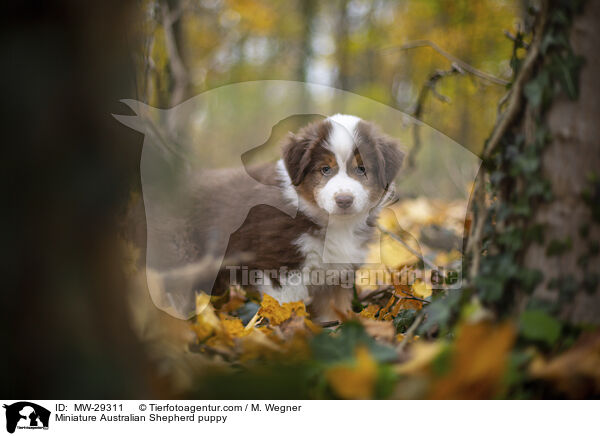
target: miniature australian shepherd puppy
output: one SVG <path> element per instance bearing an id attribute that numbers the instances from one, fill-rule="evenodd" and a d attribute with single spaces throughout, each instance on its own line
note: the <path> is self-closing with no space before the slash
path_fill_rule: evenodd
<path id="1" fill-rule="evenodd" d="M 229 239 L 225 259 L 246 259 L 240 264 L 230 263 L 219 272 L 214 288 L 223 288 L 235 283 L 253 287 L 283 302 L 305 301 L 314 321 L 332 321 L 351 309 L 354 271 L 365 261 L 368 245 L 374 233 L 375 221 L 382 207 L 394 197 L 393 181 L 401 165 L 404 156 L 393 139 L 383 134 L 372 124 L 354 116 L 338 114 L 308 125 L 295 134 L 290 134 L 283 146 L 282 157 L 277 163 L 265 165 L 254 169 L 253 174 L 264 186 L 277 189 L 245 188 L 237 183 L 235 174 L 228 175 L 231 184 L 236 187 L 235 202 L 249 202 L 252 206 L 243 224 Z M 295 209 L 291 214 L 282 212 L 291 206 Z M 255 283 L 248 283 L 248 277 L 254 278 Z"/>
<path id="2" fill-rule="evenodd" d="M 169 210 L 165 204 L 148 211 L 148 238 L 147 273 L 160 278 L 162 296 L 184 314 L 194 309 L 195 292 L 211 290 L 218 294 L 235 285 L 269 294 L 281 303 L 304 301 L 314 321 L 331 321 L 350 310 L 355 271 L 365 260 L 379 211 L 394 197 L 393 181 L 402 163 L 403 155 L 393 139 L 383 134 L 372 124 L 354 116 L 338 114 L 306 126 L 295 134 L 290 134 L 283 145 L 280 161 L 253 167 L 196 172 L 189 182 L 189 196 L 192 200 Z M 214 252 L 214 262 L 204 262 Z"/>

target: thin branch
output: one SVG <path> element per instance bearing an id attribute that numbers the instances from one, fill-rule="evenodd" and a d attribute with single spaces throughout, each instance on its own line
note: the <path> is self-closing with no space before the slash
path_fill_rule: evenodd
<path id="1" fill-rule="evenodd" d="M 360 301 L 364 301 L 378 297 L 386 293 L 390 293 L 400 299 L 404 299 L 418 301 L 424 304 L 429 304 L 430 302 L 424 299 L 415 296 L 405 291 L 399 291 L 407 296 L 401 296 L 396 294 L 396 288 L 393 286 L 387 286 L 382 288 L 374 290 L 372 292 L 360 297 Z"/>
<path id="2" fill-rule="evenodd" d="M 518 39 L 518 37 L 514 35 L 507 30 L 504 30 L 503 32 L 506 37 L 512 41 L 516 43 L 519 42 L 522 46 L 523 48 L 527 49 L 529 48 L 529 44 L 521 39 Z"/>
<path id="3" fill-rule="evenodd" d="M 366 301 L 366 300 L 374 298 L 391 291 L 395 291 L 393 286 L 385 286 L 385 287 L 378 289 L 375 290 L 360 297 L 360 301 Z"/>
<path id="4" fill-rule="evenodd" d="M 337 320 L 333 321 L 327 321 L 319 323 L 320 326 L 324 328 L 333 327 L 337 326 L 341 324 L 341 322 Z"/>
<path id="5" fill-rule="evenodd" d="M 507 108 L 495 126 L 483 152 L 483 156 L 484 160 L 490 156 L 497 146 L 509 127 L 513 122 L 518 113 L 521 106 L 521 102 L 524 86 L 531 74 L 538 58 L 543 32 L 546 22 L 547 9 L 546 11 L 545 1 L 542 10 L 534 32 L 534 38 L 529 49 L 518 74 L 511 88 Z"/>
<path id="6" fill-rule="evenodd" d="M 398 296 L 398 298 L 405 299 L 413 300 L 418 301 L 424 304 L 428 304 L 431 302 L 426 300 L 415 296 L 405 291 L 401 291 L 402 293 L 408 295 L 406 296 Z"/>
<path id="7" fill-rule="evenodd" d="M 396 349 L 398 353 L 402 353 L 406 347 L 408 343 L 413 337 L 416 330 L 419 326 L 423 320 L 425 316 L 423 312 L 420 312 L 414 321 L 406 332 L 402 342 L 398 345 Z"/>
<path id="8" fill-rule="evenodd" d="M 416 40 L 404 44 L 400 46 L 387 47 L 381 50 L 383 51 L 400 50 L 405 50 L 423 47 L 430 47 L 447 59 L 459 66 L 463 70 L 481 79 L 500 86 L 508 86 L 509 81 L 502 79 L 480 70 L 474 67 L 462 60 L 440 48 L 437 44 L 429 40 Z"/>
<path id="9" fill-rule="evenodd" d="M 412 115 L 415 119 L 420 120 L 426 99 L 430 91 L 436 98 L 437 98 L 444 103 L 449 103 L 449 98 L 440 94 L 436 87 L 438 82 L 445 77 L 457 74 L 464 74 L 464 71 L 453 62 L 451 69 L 447 70 L 437 70 L 430 76 L 421 89 L 417 98 Z M 413 146 L 408 156 L 405 168 L 405 172 L 415 168 L 416 156 L 421 147 L 420 123 L 414 123 L 413 128 Z"/>
<path id="10" fill-rule="evenodd" d="M 180 3 L 178 10 L 170 11 L 166 2 L 162 2 L 161 7 L 163 28 L 165 37 L 165 45 L 168 56 L 170 70 L 173 76 L 174 84 L 170 103 L 171 107 L 182 102 L 185 96 L 189 82 L 189 76 L 177 46 L 176 37 L 174 33 L 173 26 L 181 14 L 182 7 Z"/>

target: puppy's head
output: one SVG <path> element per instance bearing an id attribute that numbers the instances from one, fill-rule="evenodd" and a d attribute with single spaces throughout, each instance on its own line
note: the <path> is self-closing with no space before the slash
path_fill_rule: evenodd
<path id="1" fill-rule="evenodd" d="M 403 155 L 394 140 L 380 133 L 375 126 L 354 116 L 338 114 L 319 122 L 308 125 L 296 134 L 291 134 L 283 150 L 283 159 L 292 183 L 303 200 L 331 215 L 352 215 L 368 211 L 378 203 L 393 181 L 402 163 Z"/>

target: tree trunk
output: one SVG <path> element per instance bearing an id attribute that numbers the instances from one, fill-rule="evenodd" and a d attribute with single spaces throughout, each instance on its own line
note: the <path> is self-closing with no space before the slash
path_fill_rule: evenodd
<path id="1" fill-rule="evenodd" d="M 600 323 L 600 295 L 597 284 L 597 274 L 600 270 L 600 258 L 597 253 L 600 236 L 598 216 L 594 217 L 594 208 L 598 208 L 598 177 L 600 169 L 600 61 L 597 50 L 600 45 L 600 1 L 588 0 L 585 5 L 584 13 L 576 17 L 571 30 L 570 41 L 575 54 L 583 56 L 585 62 L 580 75 L 580 91 L 578 100 L 570 100 L 563 95 L 555 98 L 544 119 L 552 137 L 544 150 L 541 163 L 542 176 L 551 183 L 552 201 L 538 205 L 532 217 L 532 223 L 542 225 L 544 229 L 544 242 L 531 244 L 525 251 L 524 266 L 542 271 L 544 279 L 534 290 L 533 298 L 557 302 L 562 294 L 565 298 L 561 300 L 561 318 L 577 323 Z"/>

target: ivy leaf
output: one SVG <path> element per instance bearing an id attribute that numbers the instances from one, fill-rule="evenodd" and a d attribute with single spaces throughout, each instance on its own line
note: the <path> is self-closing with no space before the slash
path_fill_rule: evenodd
<path id="1" fill-rule="evenodd" d="M 381 362 L 390 361 L 396 358 L 396 351 L 392 348 L 378 343 L 367 333 L 362 325 L 356 321 L 348 321 L 339 328 L 336 335 L 332 335 L 327 332 L 323 332 L 315 337 L 311 342 L 311 347 L 314 358 L 325 363 L 335 363 L 341 361 L 347 361 L 353 359 L 358 346 L 363 345 L 367 347 L 370 354 L 376 361 Z"/>
<path id="2" fill-rule="evenodd" d="M 549 74 L 547 71 L 543 71 L 533 79 L 526 84 L 524 88 L 524 93 L 527 99 L 533 107 L 537 107 L 541 105 L 544 101 L 545 91 L 549 86 L 550 82 Z"/>
<path id="3" fill-rule="evenodd" d="M 412 309 L 405 309 L 399 311 L 398 315 L 394 318 L 393 322 L 396 328 L 397 332 L 401 333 L 407 330 L 414 321 L 417 311 Z"/>
<path id="4" fill-rule="evenodd" d="M 523 312 L 520 319 L 520 328 L 521 334 L 524 338 L 535 341 L 541 341 L 551 345 L 553 345 L 559 337 L 561 330 L 561 326 L 560 322 L 543 311 L 539 310 L 528 310 Z"/>
<path id="5" fill-rule="evenodd" d="M 426 332 L 431 328 L 436 325 L 441 329 L 446 329 L 449 321 L 453 314 L 455 309 L 460 301 L 461 297 L 461 291 L 457 290 L 453 290 L 443 297 L 435 300 L 424 309 L 423 309 L 426 315 L 426 320 L 420 327 L 418 331 L 420 335 Z"/>
<path id="6" fill-rule="evenodd" d="M 563 59 L 556 60 L 557 68 L 556 74 L 560 83 L 562 88 L 571 100 L 577 99 L 579 94 L 578 77 L 580 69 L 583 64 L 582 58 L 574 55 L 570 55 Z"/>

